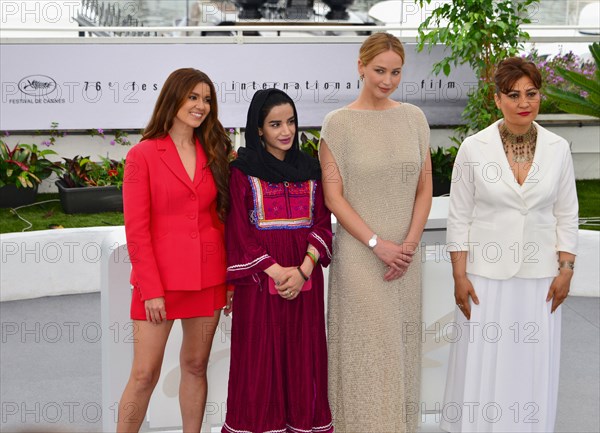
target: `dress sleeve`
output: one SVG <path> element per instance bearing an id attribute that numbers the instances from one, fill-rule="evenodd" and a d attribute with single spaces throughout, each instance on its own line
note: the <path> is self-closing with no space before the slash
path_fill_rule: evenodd
<path id="1" fill-rule="evenodd" d="M 449 210 L 447 220 L 447 237 L 446 241 L 448 251 L 468 251 L 469 231 L 475 204 L 475 190 L 474 177 L 470 175 L 470 165 L 468 151 L 468 146 L 463 143 L 459 149 L 453 169 L 451 189 L 450 194 Z"/>
<path id="2" fill-rule="evenodd" d="M 348 128 L 347 122 L 346 124 L 338 113 L 338 109 L 329 113 L 325 117 L 321 130 L 321 140 L 325 141 L 330 152 L 333 157 L 335 164 L 335 170 L 339 171 L 340 176 L 344 179 L 345 171 L 345 162 L 343 157 L 345 148 L 347 141 L 345 134 Z M 327 182 L 327 176 L 332 173 L 327 169 L 322 172 L 322 180 Z"/>
<path id="3" fill-rule="evenodd" d="M 568 149 L 568 144 L 564 143 L 567 148 L 564 155 L 558 187 L 557 199 L 554 204 L 553 213 L 557 220 L 557 251 L 561 251 L 577 255 L 578 233 L 578 200 L 577 196 L 572 157 Z"/>
<path id="4" fill-rule="evenodd" d="M 232 283 L 236 280 L 265 270 L 276 262 L 259 243 L 254 234 L 249 218 L 246 202 L 247 195 L 252 193 L 248 179 L 239 169 L 232 169 L 229 187 L 230 191 L 230 209 L 225 227 L 225 236 L 227 251 L 227 281 Z"/>
<path id="5" fill-rule="evenodd" d="M 157 265 L 151 238 L 150 226 L 151 220 L 151 203 L 148 165 L 142 153 L 134 147 L 127 153 L 123 186 L 124 219 L 127 243 L 134 278 L 131 282 L 141 290 L 142 300 L 146 300 L 164 296 L 164 291 Z"/>
<path id="6" fill-rule="evenodd" d="M 323 192 L 321 182 L 317 181 L 315 187 L 314 222 L 311 233 L 310 231 L 307 241 L 319 251 L 319 261 L 323 267 L 327 267 L 331 263 L 332 240 L 331 213 L 325 205 Z"/>
<path id="7" fill-rule="evenodd" d="M 419 110 L 420 112 L 420 122 L 421 124 L 419 128 L 418 133 L 420 144 L 422 167 L 425 167 L 428 152 L 430 152 L 430 128 L 426 118 L 423 112 Z"/>

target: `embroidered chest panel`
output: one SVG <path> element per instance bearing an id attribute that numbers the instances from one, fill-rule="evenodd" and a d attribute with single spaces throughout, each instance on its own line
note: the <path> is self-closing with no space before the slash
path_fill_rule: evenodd
<path id="1" fill-rule="evenodd" d="M 248 176 L 252 189 L 254 209 L 250 213 L 250 221 L 260 230 L 287 229 L 308 228 L 313 226 L 314 201 L 316 184 L 314 180 L 299 182 L 270 183 L 255 177 Z"/>

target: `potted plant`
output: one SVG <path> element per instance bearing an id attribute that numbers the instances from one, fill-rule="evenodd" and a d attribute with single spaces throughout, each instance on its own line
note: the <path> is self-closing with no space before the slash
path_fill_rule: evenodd
<path id="1" fill-rule="evenodd" d="M 435 197 L 449 194 L 451 184 L 454 162 L 458 151 L 458 147 L 454 145 L 448 148 L 439 147 L 435 150 L 431 150 L 432 175 L 433 185 L 433 196 Z"/>
<path id="2" fill-rule="evenodd" d="M 51 149 L 40 149 L 34 144 L 16 144 L 12 150 L 3 140 L 0 140 L 0 207 L 17 207 L 35 202 L 39 184 L 53 173 L 60 174 L 62 170 L 60 163 L 54 162 L 47 159 L 48 155 L 57 154 Z"/>
<path id="3" fill-rule="evenodd" d="M 124 158 L 120 161 L 102 157 L 100 162 L 93 162 L 89 156 L 85 157 L 78 155 L 71 159 L 64 158 L 63 168 L 64 172 L 63 176 L 56 182 L 62 207 L 65 213 L 91 213 L 123 210 L 122 188 L 125 162 Z"/>
<path id="4" fill-rule="evenodd" d="M 320 131 L 315 129 L 309 129 L 300 134 L 300 150 L 306 153 L 315 158 L 319 157 L 318 156 L 319 145 L 320 137 Z"/>

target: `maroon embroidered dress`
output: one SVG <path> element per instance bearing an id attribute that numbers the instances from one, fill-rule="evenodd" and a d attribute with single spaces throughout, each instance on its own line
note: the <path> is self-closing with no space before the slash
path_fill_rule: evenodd
<path id="1" fill-rule="evenodd" d="M 226 239 L 228 254 L 228 281 L 235 285 L 230 371 L 226 422 L 222 429 L 222 433 L 328 433 L 333 431 L 327 392 L 327 361 L 324 308 L 323 275 L 321 267 L 330 264 L 332 239 L 330 213 L 325 206 L 320 181 L 271 183 L 247 175 L 233 167 L 230 183 L 231 208 L 226 227 Z M 291 301 L 269 293 L 267 282 L 268 277 L 263 271 L 276 262 L 285 267 L 301 265 L 309 243 L 319 251 L 320 259 L 311 276 L 312 288 Z"/>

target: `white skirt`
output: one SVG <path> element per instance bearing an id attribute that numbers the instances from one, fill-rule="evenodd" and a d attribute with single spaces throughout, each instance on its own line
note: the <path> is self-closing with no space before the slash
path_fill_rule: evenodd
<path id="1" fill-rule="evenodd" d="M 469 276 L 479 300 L 479 305 L 471 304 L 471 321 L 467 320 L 457 307 L 455 314 L 455 335 L 451 337 L 451 349 L 444 402 L 441 417 L 441 429 L 451 432 L 475 432 L 479 433 L 496 432 L 553 432 L 555 423 L 559 376 L 561 325 L 561 308 L 550 314 L 552 301 L 546 303 L 546 297 L 553 278 L 494 280 L 474 275 Z"/>

